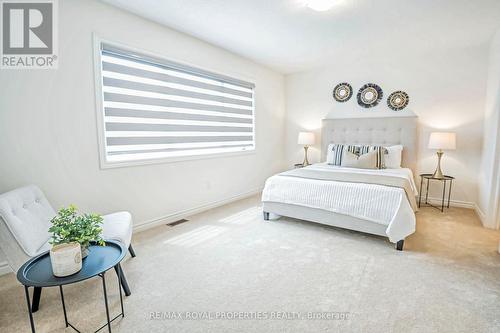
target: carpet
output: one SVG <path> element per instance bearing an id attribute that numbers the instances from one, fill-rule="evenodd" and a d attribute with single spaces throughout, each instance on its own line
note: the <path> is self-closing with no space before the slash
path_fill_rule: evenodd
<path id="1" fill-rule="evenodd" d="M 133 244 L 138 257 L 126 259 L 122 265 L 132 290 L 132 295 L 124 300 L 125 318 L 116 320 L 112 326 L 114 332 L 424 332 L 500 332 L 500 255 L 496 252 L 500 232 L 483 228 L 472 210 L 452 208 L 443 214 L 433 208 L 423 208 L 417 215 L 417 232 L 405 241 L 405 252 L 398 251 L 384 238 L 287 218 L 267 222 L 263 220 L 258 196 L 249 198 L 190 217 L 188 222 L 172 226 L 162 225 L 134 235 Z M 85 282 L 65 287 L 65 297 L 70 322 L 83 331 L 93 331 L 106 321 L 100 278 Z M 29 332 L 29 324 L 23 289 L 12 274 L 0 277 L 0 332 Z M 40 309 L 35 315 L 35 323 L 39 332 L 71 332 L 64 328 L 64 320 L 57 288 L 43 289 Z M 112 317 L 119 312 L 118 284 L 112 269 L 106 275 Z"/>

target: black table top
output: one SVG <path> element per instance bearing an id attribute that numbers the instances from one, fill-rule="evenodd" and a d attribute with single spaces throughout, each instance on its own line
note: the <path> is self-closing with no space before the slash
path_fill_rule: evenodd
<path id="1" fill-rule="evenodd" d="M 126 253 L 126 247 L 120 242 L 116 241 L 106 240 L 106 246 L 100 246 L 93 244 L 89 247 L 89 254 L 82 262 L 82 269 L 78 272 L 69 276 L 63 277 L 57 277 L 53 275 L 49 251 L 43 253 L 27 261 L 17 272 L 17 278 L 24 286 L 43 287 L 49 287 L 70 284 L 88 279 L 108 270 L 118 264 L 124 257 Z"/>
<path id="2" fill-rule="evenodd" d="M 446 175 L 444 175 L 444 178 L 439 178 L 433 177 L 433 174 L 428 174 L 424 173 L 426 174 L 420 174 L 421 177 L 429 179 L 442 180 L 451 180 L 455 179 L 454 177 Z"/>

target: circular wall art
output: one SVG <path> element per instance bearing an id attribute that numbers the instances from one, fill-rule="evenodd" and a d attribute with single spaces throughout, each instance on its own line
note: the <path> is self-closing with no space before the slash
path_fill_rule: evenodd
<path id="1" fill-rule="evenodd" d="M 403 109 L 408 105 L 409 101 L 409 97 L 407 93 L 402 91 L 396 91 L 392 93 L 391 92 L 387 100 L 388 107 L 395 111 L 399 111 Z"/>
<path id="2" fill-rule="evenodd" d="M 381 88 L 376 84 L 368 83 L 361 87 L 358 92 L 357 97 L 358 104 L 363 107 L 366 108 L 374 107 L 379 103 L 383 96 L 383 92 Z"/>
<path id="3" fill-rule="evenodd" d="M 335 87 L 333 91 L 333 96 L 336 101 L 341 102 L 345 102 L 349 100 L 352 96 L 353 92 L 352 89 L 351 84 L 343 82 L 345 83 L 340 83 L 336 86 Z"/>

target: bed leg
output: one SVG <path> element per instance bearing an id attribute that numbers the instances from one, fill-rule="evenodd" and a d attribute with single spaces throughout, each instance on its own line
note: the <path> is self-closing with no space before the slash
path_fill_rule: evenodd
<path id="1" fill-rule="evenodd" d="M 403 251 L 404 241 L 405 240 L 401 240 L 397 242 L 396 245 L 396 249 L 399 251 Z"/>
<path id="2" fill-rule="evenodd" d="M 269 214 L 271 213 L 263 211 L 263 214 L 264 220 L 269 221 Z"/>

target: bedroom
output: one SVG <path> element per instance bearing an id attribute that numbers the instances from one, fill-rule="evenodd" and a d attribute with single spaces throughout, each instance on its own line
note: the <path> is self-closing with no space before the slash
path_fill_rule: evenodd
<path id="1" fill-rule="evenodd" d="M 2 67 L 0 71 L 0 153 L 0 273 L 0 332 L 10 332 L 40 331 L 71 331 L 66 322 L 83 331 L 94 331 L 106 322 L 104 329 L 121 332 L 276 331 L 351 331 L 494 332 L 499 330 L 500 290 L 499 218 L 500 178 L 500 3 L 496 1 L 297 0 L 211 1 L 32 0 L 25 3 L 54 4 L 47 13 L 43 7 L 20 7 L 11 1 L 2 1 Z M 53 278 L 48 229 L 59 209 L 74 204 L 82 212 L 103 215 L 103 237 L 125 246 L 105 246 L 120 252 L 121 270 L 100 271 L 74 284 L 64 285 L 66 320 L 62 309 L 62 281 L 83 275 L 84 269 L 68 277 Z M 55 284 L 20 281 L 15 274 L 27 260 L 44 253 L 46 270 Z M 339 146 L 344 145 L 379 147 L 385 162 L 387 147 L 403 145 L 401 167 L 380 168 L 379 154 Z M 357 168 L 335 165 L 334 150 L 351 157 Z M 104 248 L 96 246 L 80 264 L 85 268 Z M 433 177 L 442 147 L 441 170 L 453 180 Z M 23 62 L 36 54 L 39 68 L 23 68 Z M 389 95 L 400 90 L 399 100 L 390 105 Z M 50 23 L 52 35 L 36 27 Z M 51 48 L 51 54 L 40 51 L 40 43 Z M 310 166 L 303 167 L 306 146 Z M 116 272 L 126 280 L 120 289 Z M 106 325 L 109 317 L 126 314 Z M 107 298 L 103 294 L 103 282 L 107 283 Z"/>

